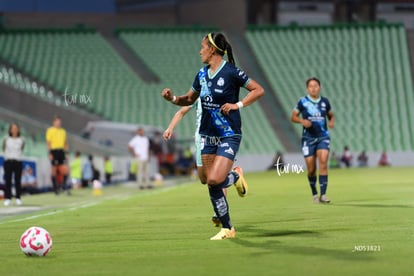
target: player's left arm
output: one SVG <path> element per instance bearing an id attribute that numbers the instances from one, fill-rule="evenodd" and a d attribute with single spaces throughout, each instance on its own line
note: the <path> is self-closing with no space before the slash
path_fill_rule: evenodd
<path id="1" fill-rule="evenodd" d="M 328 122 L 328 127 L 330 128 L 334 128 L 334 121 L 335 121 L 334 117 L 334 113 L 331 111 L 330 110 L 327 114 Z"/>
<path id="2" fill-rule="evenodd" d="M 222 104 L 221 111 L 223 114 L 228 115 L 231 110 L 236 110 L 250 105 L 256 101 L 261 97 L 264 95 L 264 90 L 262 86 L 257 82 L 251 79 L 250 80 L 247 85 L 246 88 L 249 92 L 244 98 L 237 103 L 227 103 L 223 105 Z"/>

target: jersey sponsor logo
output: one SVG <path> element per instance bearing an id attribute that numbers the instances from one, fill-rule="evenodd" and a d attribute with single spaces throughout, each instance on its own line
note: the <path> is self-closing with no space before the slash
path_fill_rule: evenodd
<path id="1" fill-rule="evenodd" d="M 224 79 L 221 77 L 220 77 L 217 82 L 218 87 L 219 86 L 223 86 L 225 83 Z"/>
<path id="2" fill-rule="evenodd" d="M 211 96 L 212 95 L 207 95 L 204 97 L 204 101 L 209 103 L 213 102 L 213 100 Z"/>
<path id="3" fill-rule="evenodd" d="M 234 155 L 234 152 L 232 148 L 230 146 L 229 148 L 225 150 L 225 152 L 231 155 Z"/>
<path id="4" fill-rule="evenodd" d="M 215 89 L 213 90 L 217 93 L 223 93 L 223 90 L 221 89 Z"/>
<path id="5" fill-rule="evenodd" d="M 246 78 L 246 76 L 245 72 L 239 69 L 237 70 L 239 71 L 238 75 L 244 78 L 245 76 Z"/>

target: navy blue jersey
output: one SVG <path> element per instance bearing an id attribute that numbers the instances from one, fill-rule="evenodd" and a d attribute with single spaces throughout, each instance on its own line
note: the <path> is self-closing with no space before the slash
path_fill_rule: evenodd
<path id="1" fill-rule="evenodd" d="M 199 93 L 202 105 L 202 114 L 201 123 L 199 131 L 200 135 L 219 137 L 226 137 L 236 135 L 241 135 L 241 119 L 239 110 L 234 110 L 230 111 L 229 115 L 225 115 L 220 112 L 220 107 L 226 103 L 237 103 L 239 100 L 240 87 L 246 87 L 250 79 L 245 73 L 229 62 L 224 61 L 213 76 L 209 75 L 209 65 L 200 70 L 194 80 L 192 89 L 195 93 Z"/>
<path id="2" fill-rule="evenodd" d="M 327 120 L 326 120 L 328 112 L 332 109 L 329 100 L 324 97 L 320 97 L 316 100 L 311 99 L 309 95 L 301 98 L 297 104 L 295 109 L 301 113 L 303 119 L 306 119 L 312 122 L 312 124 L 310 128 L 303 127 L 303 138 L 312 138 L 329 137 L 329 133 L 327 127 Z"/>

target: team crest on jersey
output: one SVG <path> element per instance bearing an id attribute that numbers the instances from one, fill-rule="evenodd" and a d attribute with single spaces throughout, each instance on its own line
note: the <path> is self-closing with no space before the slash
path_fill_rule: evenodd
<path id="1" fill-rule="evenodd" d="M 212 86 L 212 82 L 210 80 L 208 83 L 208 87 L 211 87 Z"/>
<path id="2" fill-rule="evenodd" d="M 217 82 L 218 87 L 219 86 L 223 86 L 225 82 L 223 78 L 221 77 L 220 77 Z"/>

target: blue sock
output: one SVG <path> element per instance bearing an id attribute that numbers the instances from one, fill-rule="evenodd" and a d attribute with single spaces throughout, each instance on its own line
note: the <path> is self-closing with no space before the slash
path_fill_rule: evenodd
<path id="1" fill-rule="evenodd" d="M 228 204 L 222 188 L 217 186 L 222 186 L 220 185 L 216 186 L 209 186 L 209 192 L 211 201 L 215 212 L 218 216 L 222 224 L 222 227 L 225 228 L 231 229 L 232 225 L 230 221 L 229 210 Z"/>
<path id="2" fill-rule="evenodd" d="M 316 195 L 318 194 L 317 192 L 316 185 L 317 177 L 315 176 L 308 176 L 309 183 L 311 188 L 312 194 L 312 195 Z"/>
<path id="3" fill-rule="evenodd" d="M 319 175 L 319 179 L 321 195 L 327 194 L 326 193 L 328 182 L 328 175 Z"/>
<path id="4" fill-rule="evenodd" d="M 235 172 L 231 171 L 233 172 L 229 172 L 224 182 L 222 184 L 218 185 L 223 188 L 227 188 L 234 184 L 239 178 L 239 175 Z"/>

